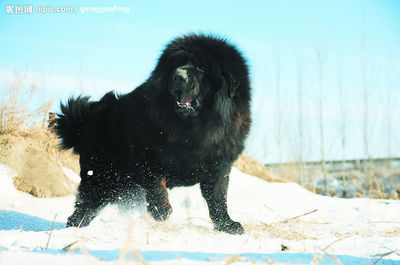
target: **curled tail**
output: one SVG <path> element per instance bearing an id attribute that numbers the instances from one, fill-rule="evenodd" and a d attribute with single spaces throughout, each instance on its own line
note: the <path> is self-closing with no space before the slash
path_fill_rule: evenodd
<path id="1" fill-rule="evenodd" d="M 78 154 L 80 153 L 80 149 L 81 137 L 90 112 L 89 105 L 89 97 L 84 97 L 80 96 L 76 98 L 70 98 L 66 104 L 60 104 L 61 112 L 56 120 L 55 130 L 60 140 L 60 144 L 62 149 L 69 149 L 73 148 L 73 151 Z"/>

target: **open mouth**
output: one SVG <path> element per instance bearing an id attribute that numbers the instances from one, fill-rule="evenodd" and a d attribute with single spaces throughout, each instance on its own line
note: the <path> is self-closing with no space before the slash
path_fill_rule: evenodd
<path id="1" fill-rule="evenodd" d="M 188 109 L 192 108 L 192 106 L 193 98 L 188 94 L 184 92 L 185 93 L 182 93 L 179 99 L 176 103 L 179 108 Z"/>

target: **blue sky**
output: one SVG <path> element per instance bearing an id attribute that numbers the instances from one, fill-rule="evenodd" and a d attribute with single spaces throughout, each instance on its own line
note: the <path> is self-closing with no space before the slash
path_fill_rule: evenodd
<path id="1" fill-rule="evenodd" d="M 253 111 L 254 125 L 247 147 L 247 152 L 264 161 L 291 160 L 298 156 L 300 145 L 302 156 L 307 160 L 318 160 L 320 147 L 318 117 L 318 62 L 316 54 L 316 44 L 321 47 L 321 51 L 324 56 L 323 75 L 323 88 L 325 147 L 328 159 L 343 158 L 365 157 L 363 141 L 363 80 L 367 82 L 369 112 L 368 131 L 371 154 L 375 156 L 399 155 L 400 108 L 397 103 L 400 99 L 400 2 L 395 0 L 355 1 L 338 0 L 334 1 L 140 1 L 4 1 L 0 4 L 0 89 L 4 90 L 16 71 L 27 74 L 27 83 L 31 82 L 46 90 L 39 100 L 52 100 L 57 110 L 58 101 L 65 100 L 69 95 L 83 93 L 98 97 L 110 90 L 128 92 L 147 78 L 164 46 L 171 38 L 189 32 L 215 33 L 229 38 L 241 48 L 250 63 L 253 92 Z M 80 13 L 84 7 L 129 7 L 130 13 Z M 64 13 L 43 14 L 35 12 L 35 7 L 47 7 L 70 6 L 77 9 L 76 14 Z M 303 110 L 301 114 L 304 131 L 302 141 L 298 136 L 298 97 L 299 71 L 301 77 Z M 340 144 L 341 135 L 339 128 L 342 119 L 339 113 L 340 106 L 346 106 L 346 144 L 344 153 Z M 33 14 L 6 14 L 6 5 L 28 5 L 33 7 Z M 340 95 L 340 83 L 344 92 L 343 100 Z M 366 78 L 362 77 L 363 68 Z"/>

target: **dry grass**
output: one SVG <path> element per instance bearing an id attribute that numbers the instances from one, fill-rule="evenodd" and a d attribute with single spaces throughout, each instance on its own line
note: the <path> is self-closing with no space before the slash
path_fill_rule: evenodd
<path id="1" fill-rule="evenodd" d="M 285 224 L 278 222 L 270 224 L 247 224 L 244 226 L 246 233 L 250 235 L 259 240 L 265 237 L 267 233 L 268 238 L 274 238 L 284 240 L 292 240 L 296 241 L 307 240 L 315 240 L 316 238 L 312 236 L 307 234 L 303 231 L 304 225 L 303 223 L 293 223 Z"/>
<path id="2" fill-rule="evenodd" d="M 383 164 L 372 167 L 372 172 L 366 172 L 362 167 L 346 168 L 340 171 L 337 167 L 332 170 L 328 170 L 328 193 L 326 193 L 323 185 L 321 184 L 323 175 L 321 171 L 320 165 L 306 165 L 294 162 L 292 163 L 285 163 L 274 165 L 271 170 L 274 175 L 279 176 L 284 180 L 297 183 L 306 189 L 317 194 L 322 194 L 334 197 L 338 197 L 351 198 L 355 197 L 381 199 L 393 199 L 398 200 L 400 196 L 400 168 L 397 164 L 389 165 Z"/>
<path id="3" fill-rule="evenodd" d="M 70 152 L 59 151 L 58 145 L 58 141 L 53 133 L 49 132 L 46 126 L 46 119 L 50 104 L 45 102 L 33 110 L 30 109 L 29 103 L 35 93 L 37 93 L 35 86 L 31 85 L 29 89 L 26 89 L 24 77 L 16 73 L 13 81 L 5 92 L 0 107 L 0 162 L 9 166 L 15 170 L 17 174 L 14 178 L 14 184 L 17 189 L 31 194 L 38 197 L 47 197 L 62 196 L 70 194 L 74 192 L 76 188 L 76 184 L 69 179 L 64 173 L 62 169 L 63 166 L 78 172 L 79 168 L 77 158 Z"/>
<path id="4" fill-rule="evenodd" d="M 37 90 L 35 85 L 30 85 L 28 89 L 25 88 L 25 77 L 19 73 L 15 73 L 13 80 L 10 84 L 8 89 L 6 89 L 0 104 L 0 135 L 14 134 L 20 134 L 28 130 L 30 126 L 36 127 L 33 123 L 35 120 L 37 123 L 37 118 L 42 118 L 42 123 L 44 123 L 46 119 L 46 115 L 51 106 L 50 102 L 45 102 L 35 109 L 31 110 L 28 106 Z"/>
<path id="5" fill-rule="evenodd" d="M 260 178 L 269 182 L 288 182 L 288 181 L 274 174 L 270 169 L 266 167 L 260 162 L 248 156 L 248 155 L 243 154 L 239 156 L 239 158 L 234 162 L 233 166 L 237 168 L 241 171 L 250 175 L 256 176 Z"/>
<path id="6" fill-rule="evenodd" d="M 7 135 L 0 135 L 0 162 L 9 166 L 15 170 L 17 174 L 14 178 L 14 184 L 18 190 L 29 193 L 37 197 L 44 197 L 65 196 L 73 193 L 76 188 L 76 184 L 69 179 L 64 173 L 62 169 L 63 166 L 73 169 L 78 170 L 77 159 L 73 157 L 72 153 L 68 152 L 59 152 L 57 147 L 58 143 L 54 136 L 44 130 L 39 130 L 33 134 L 27 134 L 23 136 Z"/>
<path id="7" fill-rule="evenodd" d="M 393 229 L 388 230 L 384 232 L 384 236 L 387 237 L 393 237 L 400 236 L 400 226 L 398 227 L 397 227 Z"/>

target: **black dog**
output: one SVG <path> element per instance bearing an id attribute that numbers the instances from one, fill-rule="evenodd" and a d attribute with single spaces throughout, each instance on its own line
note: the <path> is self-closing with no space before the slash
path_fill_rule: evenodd
<path id="1" fill-rule="evenodd" d="M 239 235 L 245 231 L 240 223 L 232 220 L 227 211 L 227 192 L 231 167 L 244 147 L 244 142 L 250 128 L 250 88 L 247 65 L 244 58 L 234 45 L 219 37 L 191 34 L 174 40 L 169 43 L 159 59 L 156 67 L 147 81 L 127 95 L 116 95 L 110 92 L 98 101 L 89 101 L 88 97 L 70 98 L 67 104 L 61 104 L 62 113 L 57 120 L 56 131 L 61 141 L 62 148 L 66 149 L 73 148 L 74 152 L 80 155 L 81 177 L 74 213 L 69 217 L 67 226 L 85 226 L 89 224 L 105 204 L 117 202 L 120 195 L 132 192 L 139 184 L 146 192 L 148 210 L 155 220 L 164 221 L 172 210 L 168 200 L 167 188 L 200 184 L 202 194 L 207 202 L 210 216 L 217 230 Z"/>

